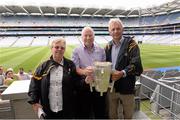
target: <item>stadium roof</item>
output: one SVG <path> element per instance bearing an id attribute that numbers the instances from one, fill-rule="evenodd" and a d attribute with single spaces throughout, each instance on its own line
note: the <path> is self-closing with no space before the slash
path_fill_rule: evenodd
<path id="1" fill-rule="evenodd" d="M 121 17 L 146 16 L 153 15 L 151 16 L 162 14 L 168 14 L 174 12 L 180 12 L 180 0 L 172 0 L 170 1 L 157 6 L 153 6 L 145 8 L 141 7 L 142 8 L 139 7 L 125 8 L 121 6 L 120 7 L 116 6 L 110 6 L 111 4 L 110 2 L 109 5 L 105 5 L 100 7 L 97 5 L 93 5 L 85 6 L 78 4 L 72 5 L 63 4 L 59 4 L 55 5 L 47 3 L 45 4 L 34 4 L 33 2 L 30 4 L 22 4 L 8 3 L 3 3 L 2 0 L 1 0 L 0 9 L 0 15 L 40 15 L 45 16 L 43 15 L 62 16 L 90 16 L 117 17 Z M 116 2 L 117 2 L 117 0 L 113 1 Z M 128 4 L 125 5 L 128 6 Z M 148 0 L 151 1 L 153 0 Z M 48 0 L 50 1 L 52 0 Z M 67 1 L 69 0 L 65 0 Z M 95 0 L 97 1 L 99 0 Z"/>

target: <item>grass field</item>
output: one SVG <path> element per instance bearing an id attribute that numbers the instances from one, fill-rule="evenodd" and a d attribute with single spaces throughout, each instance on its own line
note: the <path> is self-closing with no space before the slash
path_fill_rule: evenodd
<path id="1" fill-rule="evenodd" d="M 49 58 L 50 54 L 50 48 L 48 47 L 22 47 L 18 48 L 0 48 L 0 65 L 4 66 L 6 68 L 12 67 L 17 73 L 18 67 L 22 67 L 26 70 L 24 71 L 33 70 L 41 63 L 41 62 Z M 180 46 L 172 46 L 152 45 L 148 45 L 142 44 L 144 45 L 140 45 L 142 61 L 144 69 L 157 68 L 161 67 L 165 67 L 180 66 Z M 67 58 L 71 58 L 71 56 L 73 49 L 77 46 L 72 46 L 68 45 L 66 50 L 65 55 Z"/>
<path id="2" fill-rule="evenodd" d="M 23 47 L 19 48 L 0 48 L 0 65 L 4 66 L 6 68 L 12 67 L 15 71 L 16 73 L 19 67 L 23 67 L 25 70 L 26 71 L 30 70 L 34 70 L 41 62 L 49 58 L 50 54 L 51 55 L 49 47 Z M 140 45 L 141 52 L 141 56 L 144 69 L 148 69 L 155 68 L 165 67 L 180 66 L 180 46 L 173 46 L 153 45 L 148 45 L 142 44 L 144 45 Z M 141 110 L 152 119 L 161 119 L 160 117 L 153 114 L 151 112 L 148 108 L 150 108 L 150 106 L 149 101 L 142 101 L 141 104 Z M 72 46 L 68 45 L 66 50 L 65 55 L 67 58 L 71 58 L 71 56 L 73 49 L 77 46 Z"/>
<path id="3" fill-rule="evenodd" d="M 23 67 L 26 71 L 30 70 L 34 70 L 41 62 L 47 59 L 48 59 L 51 54 L 50 49 L 49 47 L 20 47 L 14 48 L 10 47 L 12 48 L 0 48 L 0 65 L 4 66 L 6 68 L 12 67 L 15 71 L 16 72 L 17 72 L 19 67 Z M 142 44 L 144 45 L 140 45 L 141 52 L 141 56 L 144 69 L 148 69 L 155 68 L 165 67 L 180 66 L 180 46 L 176 46 L 156 45 L 152 45 Z M 152 113 L 150 109 L 151 107 L 149 100 L 143 100 L 141 101 L 140 110 L 142 111 L 151 119 L 153 120 L 162 119 L 161 117 Z M 71 58 L 71 56 L 73 49 L 77 46 L 68 45 L 66 50 L 65 55 L 67 58 Z"/>
<path id="4" fill-rule="evenodd" d="M 169 67 L 176 66 L 180 66 L 180 46 L 174 46 L 152 45 L 142 45 L 140 46 L 141 52 L 141 54 L 143 65 L 145 69 L 152 68 Z"/>

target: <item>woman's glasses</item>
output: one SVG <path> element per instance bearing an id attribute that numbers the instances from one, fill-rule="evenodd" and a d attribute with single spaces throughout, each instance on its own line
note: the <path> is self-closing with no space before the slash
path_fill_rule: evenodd
<path id="1" fill-rule="evenodd" d="M 61 46 L 56 46 L 53 48 L 58 49 L 65 50 L 65 47 Z"/>

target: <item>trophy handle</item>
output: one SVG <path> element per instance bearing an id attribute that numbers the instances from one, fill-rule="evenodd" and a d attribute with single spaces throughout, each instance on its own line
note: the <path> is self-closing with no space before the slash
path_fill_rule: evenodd
<path id="1" fill-rule="evenodd" d="M 90 86 L 90 91 L 93 92 L 93 87 L 95 87 L 95 82 L 93 81 L 89 84 Z"/>
<path id="2" fill-rule="evenodd" d="M 113 92 L 114 82 L 113 80 L 110 86 L 109 85 L 110 89 L 110 92 Z"/>
<path id="3" fill-rule="evenodd" d="M 94 83 L 90 83 L 90 91 L 93 92 L 93 85 L 92 84 Z"/>

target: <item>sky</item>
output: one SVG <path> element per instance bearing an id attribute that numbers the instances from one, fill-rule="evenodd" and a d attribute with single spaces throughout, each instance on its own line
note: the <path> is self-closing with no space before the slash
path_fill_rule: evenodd
<path id="1" fill-rule="evenodd" d="M 139 8 L 144 8 L 158 6 L 165 3 L 173 1 L 174 0 L 0 0 L 0 5 L 30 5 L 41 6 L 45 5 L 50 6 L 58 6 L 75 7 L 88 7 L 107 8 L 105 7 L 115 9 L 120 8 L 124 9 Z"/>

